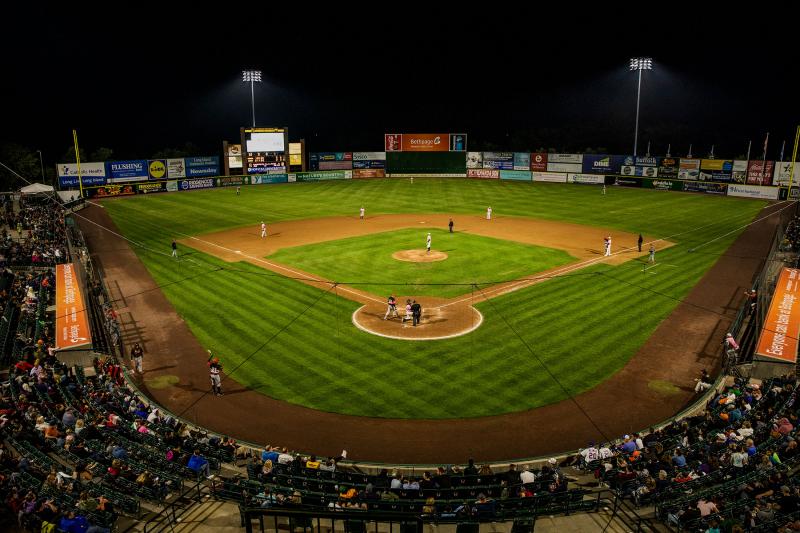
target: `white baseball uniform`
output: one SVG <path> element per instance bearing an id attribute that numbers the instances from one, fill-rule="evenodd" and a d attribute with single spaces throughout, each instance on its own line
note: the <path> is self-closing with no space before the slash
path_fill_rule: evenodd
<path id="1" fill-rule="evenodd" d="M 611 238 L 610 236 L 605 239 L 605 252 L 604 256 L 611 256 Z"/>
<path id="2" fill-rule="evenodd" d="M 430 234 L 428 234 L 427 237 L 426 245 L 427 247 L 427 251 L 429 252 L 431 248 L 431 245 L 432 239 Z"/>
<path id="3" fill-rule="evenodd" d="M 487 209 L 486 218 L 487 220 L 491 220 L 492 210 L 492 208 L 490 207 L 488 208 Z"/>
<path id="4" fill-rule="evenodd" d="M 649 257 L 648 262 L 655 262 L 655 249 L 654 245 L 651 244 L 649 251 Z"/>
<path id="5" fill-rule="evenodd" d="M 261 224 L 261 238 L 263 238 L 267 236 L 267 232 L 266 225 L 263 221 Z"/>
<path id="6" fill-rule="evenodd" d="M 365 215 L 365 210 L 362 206 L 360 209 L 360 218 L 363 219 Z"/>

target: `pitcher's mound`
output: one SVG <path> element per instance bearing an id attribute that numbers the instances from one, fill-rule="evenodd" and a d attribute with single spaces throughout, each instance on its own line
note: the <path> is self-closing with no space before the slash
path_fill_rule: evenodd
<path id="1" fill-rule="evenodd" d="M 396 260 L 412 262 L 429 262 L 442 261 L 448 258 L 448 255 L 444 252 L 432 250 L 429 253 L 424 250 L 404 250 L 395 252 L 391 255 Z"/>

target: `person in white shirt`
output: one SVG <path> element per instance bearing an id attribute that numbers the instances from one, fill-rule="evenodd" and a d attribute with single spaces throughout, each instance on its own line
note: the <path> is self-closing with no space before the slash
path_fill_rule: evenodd
<path id="1" fill-rule="evenodd" d="M 262 221 L 261 224 L 261 238 L 265 238 L 267 235 L 267 229 L 266 225 L 264 221 Z"/>
<path id="2" fill-rule="evenodd" d="M 486 217 L 487 220 L 491 220 L 492 213 L 492 209 L 491 206 L 487 208 Z"/>
<path id="3" fill-rule="evenodd" d="M 428 233 L 427 236 L 426 245 L 426 249 L 427 249 L 426 253 L 430 253 L 431 246 L 432 240 L 431 233 Z"/>
<path id="4" fill-rule="evenodd" d="M 588 447 L 580 451 L 580 455 L 582 456 L 585 463 L 590 463 L 599 459 L 600 455 L 599 454 L 599 450 L 595 447 L 594 443 L 590 443 Z"/>
<path id="5" fill-rule="evenodd" d="M 522 484 L 531 484 L 535 482 L 535 475 L 526 467 L 520 474 L 520 479 Z"/>
<path id="6" fill-rule="evenodd" d="M 365 216 L 365 208 L 362 206 L 360 209 L 360 219 L 363 220 Z"/>

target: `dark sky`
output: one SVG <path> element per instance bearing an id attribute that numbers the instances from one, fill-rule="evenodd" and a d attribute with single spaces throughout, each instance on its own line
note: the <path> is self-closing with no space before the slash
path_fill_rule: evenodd
<path id="1" fill-rule="evenodd" d="M 282 10 L 269 3 L 220 3 L 209 9 L 197 2 L 187 11 L 144 1 L 124 12 L 107 3 L 80 12 L 23 2 L 4 9 L 6 22 L 2 57 L 0 142 L 17 142 L 45 151 L 46 164 L 52 163 L 71 145 L 71 130 L 75 127 L 86 150 L 108 145 L 119 158 L 149 157 L 156 150 L 192 141 L 206 154 L 219 153 L 222 139 L 237 140 L 239 127 L 250 124 L 250 89 L 241 80 L 241 68 L 261 68 L 265 82 L 255 87 L 258 126 L 288 125 L 292 141 L 304 137 L 310 150 L 381 150 L 384 132 L 467 132 L 472 149 L 499 147 L 519 150 L 553 147 L 563 151 L 605 146 L 612 153 L 632 153 L 637 77 L 627 69 L 629 56 L 652 55 L 655 70 L 645 73 L 642 84 L 640 147 L 652 140 L 654 153 L 664 153 L 668 142 L 679 155 L 693 142 L 695 154 L 705 155 L 714 143 L 718 157 L 743 154 L 750 138 L 759 158 L 765 133 L 770 131 L 770 158 L 777 158 L 782 139 L 791 145 L 800 116 L 796 102 L 798 46 L 778 12 L 738 14 L 706 13 L 674 7 L 672 14 L 615 12 L 610 9 L 586 14 L 576 6 L 559 13 L 488 3 L 479 9 L 462 4 L 456 14 L 424 3 L 415 11 L 396 12 L 380 6 L 322 8 L 306 2 Z"/>

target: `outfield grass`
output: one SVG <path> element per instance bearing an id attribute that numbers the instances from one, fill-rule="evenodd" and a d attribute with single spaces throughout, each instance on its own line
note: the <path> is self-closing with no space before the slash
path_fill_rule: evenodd
<path id="1" fill-rule="evenodd" d="M 465 233 L 450 233 L 444 230 L 430 229 L 434 249 L 448 253 L 447 260 L 434 262 L 406 262 L 392 258 L 394 252 L 412 249 L 424 249 L 427 230 L 405 229 L 307 245 L 285 248 L 268 256 L 281 263 L 298 267 L 305 271 L 379 295 L 393 291 L 408 295 L 451 298 L 472 291 L 471 283 L 485 285 L 518 278 L 571 262 L 575 259 L 565 251 Z"/>
<path id="2" fill-rule="evenodd" d="M 143 196 L 103 202 L 118 226 L 136 245 L 139 256 L 202 344 L 221 354 L 227 372 L 246 361 L 233 375 L 236 380 L 273 397 L 327 411 L 382 417 L 417 418 L 474 417 L 522 410 L 552 403 L 594 387 L 622 367 L 737 236 L 739 228 L 751 221 L 765 203 L 761 201 L 610 187 L 604 197 L 596 187 L 587 186 L 452 179 L 418 179 L 412 184 L 407 180 L 373 180 L 243 187 L 239 198 L 232 189 Z M 676 245 L 658 253 L 658 261 L 672 266 L 654 270 L 658 275 L 644 275 L 638 260 L 617 266 L 597 265 L 479 304 L 486 321 L 474 333 L 453 339 L 425 342 L 390 340 L 367 334 L 351 326 L 350 315 L 360 305 L 245 263 L 232 265 L 198 252 L 178 264 L 169 258 L 171 239 L 260 222 L 342 215 L 356 216 L 362 204 L 369 214 L 419 212 L 482 214 L 490 204 L 497 216 L 514 215 L 566 221 L 669 238 Z M 693 254 L 687 251 L 703 243 L 709 243 Z M 559 379 L 556 383 L 542 365 Z"/>

